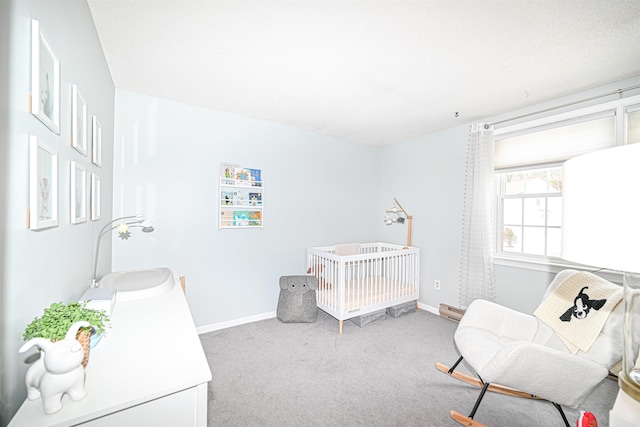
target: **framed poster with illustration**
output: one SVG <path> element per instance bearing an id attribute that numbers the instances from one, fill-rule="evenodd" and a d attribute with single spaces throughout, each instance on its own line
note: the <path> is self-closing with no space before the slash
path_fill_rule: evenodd
<path id="1" fill-rule="evenodd" d="M 90 219 L 93 221 L 99 220 L 101 216 L 101 187 L 100 178 L 98 175 L 91 173 L 91 191 L 90 202 L 91 206 L 90 211 Z"/>
<path id="2" fill-rule="evenodd" d="M 85 156 L 87 155 L 87 131 L 88 127 L 87 118 L 87 106 L 76 84 L 72 84 L 72 121 L 71 144 L 78 152 Z"/>
<path id="3" fill-rule="evenodd" d="M 56 58 L 49 44 L 40 31 L 39 21 L 32 19 L 32 39 L 31 52 L 32 58 L 30 108 L 31 113 L 56 134 L 60 134 L 60 63 Z"/>
<path id="4" fill-rule="evenodd" d="M 70 188 L 70 220 L 72 224 L 79 224 L 87 221 L 87 171 L 85 167 L 74 161 L 71 161 Z"/>
<path id="5" fill-rule="evenodd" d="M 30 188 L 29 229 L 36 230 L 58 226 L 58 154 L 53 148 L 39 140 L 36 136 L 30 136 Z"/>
<path id="6" fill-rule="evenodd" d="M 92 116 L 92 162 L 97 166 L 101 167 L 101 133 L 102 129 L 100 124 L 96 116 Z"/>

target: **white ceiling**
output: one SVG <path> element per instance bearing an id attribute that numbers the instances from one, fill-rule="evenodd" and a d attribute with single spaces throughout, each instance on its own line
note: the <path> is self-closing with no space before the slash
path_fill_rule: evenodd
<path id="1" fill-rule="evenodd" d="M 117 88 L 253 118 L 263 119 L 347 140 L 375 145 L 395 143 L 630 77 L 640 75 L 640 0 L 526 0 L 325 1 L 101 0 L 88 0 L 111 74 Z"/>

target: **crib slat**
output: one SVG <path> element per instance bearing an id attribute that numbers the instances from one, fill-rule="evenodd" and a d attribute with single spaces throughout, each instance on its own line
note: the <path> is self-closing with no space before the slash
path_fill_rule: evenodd
<path id="1" fill-rule="evenodd" d="M 419 248 L 402 249 L 402 246 L 385 243 L 360 244 L 361 250 L 359 255 L 339 256 L 335 254 L 335 246 L 308 248 L 307 265 L 309 274 L 315 275 L 319 282 L 317 297 L 318 307 L 341 321 L 394 305 L 412 300 L 417 300 L 419 295 Z"/>

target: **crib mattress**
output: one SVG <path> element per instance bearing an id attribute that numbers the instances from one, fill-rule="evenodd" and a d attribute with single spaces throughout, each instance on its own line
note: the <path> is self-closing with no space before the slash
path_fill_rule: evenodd
<path id="1" fill-rule="evenodd" d="M 417 293 L 417 289 L 414 285 L 391 278 L 380 276 L 369 276 L 371 277 L 358 278 L 350 280 L 345 283 L 344 302 L 344 308 L 346 312 L 355 311 L 367 306 L 392 300 Z M 336 310 L 338 306 L 338 287 L 332 284 L 326 284 L 318 291 L 318 302 Z"/>

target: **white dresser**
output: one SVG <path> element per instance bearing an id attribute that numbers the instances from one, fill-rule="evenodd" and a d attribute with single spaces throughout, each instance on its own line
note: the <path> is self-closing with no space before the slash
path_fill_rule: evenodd
<path id="1" fill-rule="evenodd" d="M 610 427 L 640 427 L 640 402 L 633 399 L 623 391 L 619 390 L 618 394 L 613 407 L 610 413 L 609 423 Z"/>
<path id="2" fill-rule="evenodd" d="M 117 302 L 111 319 L 113 326 L 102 340 L 91 350 L 89 362 L 86 368 L 86 398 L 76 402 L 72 401 L 65 395 L 63 399 L 63 407 L 59 412 L 48 415 L 44 414 L 41 399 L 25 401 L 10 423 L 10 427 L 55 426 L 117 426 L 121 427 L 170 426 L 190 426 L 207 427 L 207 384 L 211 379 L 211 373 L 191 316 L 182 288 L 177 284 L 167 293 L 145 299 Z"/>

